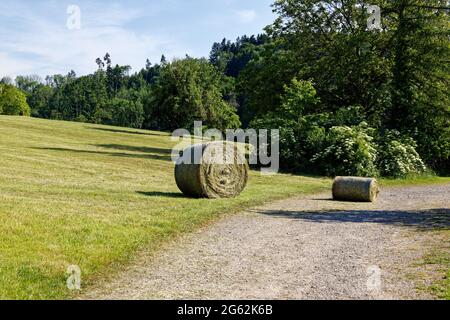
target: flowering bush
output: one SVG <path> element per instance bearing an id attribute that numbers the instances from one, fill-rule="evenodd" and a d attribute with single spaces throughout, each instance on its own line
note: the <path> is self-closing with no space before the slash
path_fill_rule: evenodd
<path id="1" fill-rule="evenodd" d="M 330 176 L 343 175 L 370 176 L 376 176 L 378 173 L 376 166 L 377 152 L 371 134 L 372 129 L 368 128 L 364 122 L 357 126 L 352 127 L 344 126 L 340 126 L 332 127 L 327 134 L 325 144 L 325 149 L 314 155 L 311 161 L 318 166 L 323 168 L 326 174 Z"/>
<path id="2" fill-rule="evenodd" d="M 283 169 L 334 176 L 338 175 L 375 176 L 381 175 L 399 177 L 411 174 L 420 174 L 426 170 L 425 165 L 416 150 L 416 143 L 409 137 L 401 137 L 399 132 L 393 131 L 380 135 L 364 121 L 364 112 L 362 107 L 357 105 L 340 108 L 333 113 L 316 111 L 319 101 L 311 81 L 298 81 L 294 78 L 289 86 L 285 86 L 285 93 L 281 98 L 281 105 L 279 109 L 256 118 L 251 122 L 250 127 L 257 129 L 280 129 L 280 162 Z"/>
<path id="3" fill-rule="evenodd" d="M 396 177 L 404 177 L 411 174 L 421 174 L 426 170 L 426 166 L 416 150 L 416 143 L 411 137 L 402 137 L 398 131 L 390 131 L 382 138 L 382 142 L 380 144 L 380 156 L 378 165 L 382 174 L 385 176 Z"/>

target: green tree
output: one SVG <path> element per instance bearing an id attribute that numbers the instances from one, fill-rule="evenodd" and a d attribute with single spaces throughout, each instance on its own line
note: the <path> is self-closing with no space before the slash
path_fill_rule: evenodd
<path id="1" fill-rule="evenodd" d="M 271 39 L 249 63 L 240 76 L 238 88 L 247 99 L 245 103 L 251 114 L 260 116 L 277 109 L 283 103 L 281 99 L 285 86 L 293 78 L 313 81 L 321 102 L 311 113 L 332 113 L 336 122 L 340 112 L 351 106 L 358 107 L 358 122 L 364 119 L 371 127 L 381 130 L 385 128 L 396 129 L 417 141 L 419 154 L 435 169 L 447 173 L 449 169 L 450 141 L 449 65 L 448 59 L 450 55 L 449 36 L 448 1 L 440 0 L 374 0 L 369 3 L 381 6 L 383 30 L 367 30 L 368 10 L 367 4 L 358 0 L 277 0 L 273 7 L 278 16 L 275 22 L 266 29 Z"/>
<path id="2" fill-rule="evenodd" d="M 214 43 L 211 50 L 210 57 L 210 62 L 225 74 L 230 77 L 237 78 L 242 71 L 258 50 L 260 46 L 269 41 L 269 38 L 264 34 L 249 37 L 245 35 L 239 38 L 234 42 L 224 39 L 219 43 Z"/>
<path id="3" fill-rule="evenodd" d="M 55 75 L 49 82 L 53 91 L 47 106 L 39 111 L 42 116 L 54 119 L 72 120 L 86 122 L 100 123 L 103 115 L 103 110 L 106 105 L 108 97 L 107 92 L 105 71 L 99 70 L 94 74 L 76 78 L 73 73 L 66 76 Z"/>
<path id="4" fill-rule="evenodd" d="M 20 90 L 11 85 L 0 84 L 0 113 L 6 115 L 11 115 L 30 116 L 30 108 L 26 100 L 26 94 Z"/>
<path id="5" fill-rule="evenodd" d="M 418 151 L 422 156 L 434 169 L 449 172 L 450 152 L 450 66 L 449 62 L 450 52 L 450 34 L 449 5 L 447 0 L 397 0 L 386 3 L 382 8 L 385 12 L 386 18 L 394 22 L 392 26 L 393 52 L 392 107 L 386 117 L 386 123 L 389 128 L 396 129 L 413 137 L 418 142 Z"/>
<path id="6" fill-rule="evenodd" d="M 389 107 L 389 89 L 390 61 L 386 49 L 389 37 L 383 32 L 366 30 L 368 14 L 367 7 L 362 1 L 352 0 L 348 1 L 338 0 L 277 0 L 274 5 L 274 9 L 278 16 L 276 21 L 266 29 L 273 40 L 271 44 L 266 46 L 266 50 L 259 61 L 253 61 L 249 64 L 250 68 L 246 73 L 245 82 L 254 84 L 246 90 L 256 100 L 249 102 L 251 108 L 271 109 L 281 102 L 279 98 L 283 91 L 283 85 L 288 83 L 294 76 L 300 79 L 312 79 L 322 102 L 322 111 L 333 111 L 351 105 L 360 105 L 368 116 L 368 120 L 372 125 L 379 126 L 385 109 Z M 263 85 L 270 90 L 257 89 Z"/>
<path id="7" fill-rule="evenodd" d="M 144 118 L 144 112 L 142 104 L 140 101 L 131 101 L 126 99 L 120 98 L 113 98 L 110 103 L 111 113 L 112 114 L 111 121 L 111 125 L 136 128 L 141 128 Z"/>
<path id="8" fill-rule="evenodd" d="M 42 85 L 42 80 L 39 76 L 35 75 L 30 75 L 32 76 L 16 76 L 15 81 L 16 87 L 25 92 L 30 95 L 41 83 Z"/>
<path id="9" fill-rule="evenodd" d="M 7 76 L 3 77 L 0 80 L 0 84 L 8 85 L 12 85 L 13 83 L 13 81 L 11 77 Z"/>
<path id="10" fill-rule="evenodd" d="M 149 120 L 156 128 L 166 130 L 171 130 L 179 128 L 191 128 L 195 120 L 204 121 L 206 126 L 223 130 L 227 128 L 236 128 L 241 125 L 239 119 L 235 112 L 234 108 L 225 101 L 221 89 L 221 82 L 223 77 L 218 70 L 205 59 L 194 59 L 188 57 L 182 60 L 176 60 L 170 63 L 166 63 L 161 66 L 160 74 L 156 82 L 152 87 L 152 98 L 150 102 L 150 107 L 147 107 Z"/>
<path id="11" fill-rule="evenodd" d="M 122 89 L 113 99 L 109 100 L 106 106 L 101 109 L 101 118 L 99 119 L 101 123 L 125 127 L 142 128 L 145 117 L 145 114 L 143 105 L 147 98 L 148 90 L 144 88 L 138 89 L 129 88 L 131 89 Z"/>
<path id="12" fill-rule="evenodd" d="M 308 114 L 315 113 L 315 108 L 321 100 L 317 96 L 316 90 L 311 82 L 312 81 L 308 81 L 298 80 L 294 78 L 289 86 L 287 85 L 284 86 L 284 93 L 281 99 L 281 105 L 280 110 L 284 115 L 286 117 L 290 118 L 297 119 L 303 115 Z"/>
<path id="13" fill-rule="evenodd" d="M 251 122 L 250 127 L 258 129 L 280 129 L 280 155 L 281 165 L 283 169 L 313 171 L 319 173 L 323 173 L 322 168 L 311 166 L 310 160 L 314 154 L 318 152 L 322 147 L 325 137 L 326 130 L 325 126 L 327 115 L 322 114 L 308 115 L 317 105 L 320 101 L 316 95 L 316 91 L 311 81 L 300 81 L 294 78 L 289 85 L 284 85 L 284 93 L 280 96 L 281 106 L 274 110 L 256 118 Z"/>
<path id="14" fill-rule="evenodd" d="M 248 122 L 249 118 L 261 116 L 268 112 L 277 108 L 281 103 L 280 98 L 284 90 L 284 86 L 288 84 L 298 74 L 298 67 L 294 57 L 290 51 L 286 49 L 281 38 L 279 38 L 262 45 L 254 54 L 254 56 L 249 62 L 240 74 L 237 80 L 237 91 L 239 95 L 243 97 L 241 106 L 244 122 Z"/>
<path id="15" fill-rule="evenodd" d="M 49 86 L 40 84 L 34 88 L 30 94 L 28 94 L 27 101 L 31 109 L 31 115 L 35 117 L 44 117 L 46 107 L 47 108 L 51 98 L 54 93 L 53 89 Z"/>

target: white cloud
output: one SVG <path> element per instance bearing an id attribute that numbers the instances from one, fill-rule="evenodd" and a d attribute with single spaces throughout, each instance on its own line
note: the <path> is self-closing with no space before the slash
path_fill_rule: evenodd
<path id="1" fill-rule="evenodd" d="M 205 0 L 188 1 L 178 0 L 162 0 L 154 1 L 132 0 L 95 1 L 89 0 L 64 1 L 50 0 L 32 1 L 0 0 L 0 75 L 37 74 L 41 76 L 57 73 L 65 74 L 72 69 L 81 75 L 93 72 L 96 68 L 95 59 L 109 52 L 114 63 L 131 65 L 135 72 L 145 65 L 146 57 L 154 63 L 158 62 L 163 52 L 169 60 L 174 57 L 183 57 L 186 53 L 195 56 L 207 56 L 212 43 L 225 37 L 233 39 L 244 34 L 255 34 L 261 32 L 262 28 L 273 21 L 269 4 L 272 0 L 249 0 L 245 2 L 234 0 L 209 1 Z M 66 11 L 68 4 L 77 4 L 81 10 L 81 29 L 68 30 L 67 25 L 68 15 Z"/>
<path id="2" fill-rule="evenodd" d="M 254 21 L 256 19 L 257 15 L 256 11 L 252 10 L 241 10 L 236 13 L 240 23 L 250 23 Z"/>
<path id="3" fill-rule="evenodd" d="M 20 74 L 26 74 L 29 70 L 33 69 L 32 63 L 15 58 L 10 56 L 6 53 L 0 52 L 0 78 L 4 76 L 9 76 L 12 78 Z"/>
<path id="4" fill-rule="evenodd" d="M 147 15 L 143 11 L 128 9 L 119 5 L 99 8 L 93 7 L 88 8 L 81 6 L 81 30 L 69 30 L 66 26 L 64 19 L 50 19 L 35 13 L 25 7 L 18 5 L 7 11 L 0 10 L 0 18 L 19 19 L 22 27 L 17 29 L 12 28 L 6 32 L 0 32 L 0 76 L 8 75 L 13 77 L 20 74 L 38 74 L 42 76 L 49 74 L 60 73 L 64 74 L 73 69 L 80 75 L 90 73 L 96 69 L 95 61 L 96 57 L 103 57 L 106 52 L 110 53 L 114 63 L 130 65 L 136 71 L 144 65 L 147 58 L 154 62 L 158 62 L 160 57 L 163 52 L 169 57 L 184 55 L 184 50 L 182 51 L 175 40 L 165 35 L 156 36 L 146 33 L 140 33 L 126 29 L 126 23 Z M 64 9 L 60 18 L 66 18 Z"/>

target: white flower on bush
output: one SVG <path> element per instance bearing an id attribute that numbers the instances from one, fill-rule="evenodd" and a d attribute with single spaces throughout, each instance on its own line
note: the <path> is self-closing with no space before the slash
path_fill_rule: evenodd
<path id="1" fill-rule="evenodd" d="M 382 174 L 386 176 L 401 177 L 412 174 L 419 174 L 426 171 L 426 166 L 416 150 L 416 143 L 411 137 L 401 137 L 400 133 L 396 131 L 391 131 L 386 134 L 381 144 L 380 153 L 380 167 L 383 171 Z"/>
<path id="2" fill-rule="evenodd" d="M 326 168 L 327 174 L 331 176 L 336 175 L 355 175 L 370 176 L 378 174 L 375 164 L 377 157 L 377 151 L 373 142 L 373 137 L 369 134 L 372 129 L 368 128 L 366 123 L 362 123 L 356 127 L 340 126 L 332 127 L 328 132 L 326 140 L 327 147 L 322 151 L 314 155 L 311 161 Z"/>

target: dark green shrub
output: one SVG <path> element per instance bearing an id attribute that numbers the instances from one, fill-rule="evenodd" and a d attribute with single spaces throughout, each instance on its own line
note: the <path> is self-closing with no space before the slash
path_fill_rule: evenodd
<path id="1" fill-rule="evenodd" d="M 111 102 L 111 124 L 113 125 L 126 127 L 137 128 L 141 128 L 144 120 L 144 112 L 142 103 L 138 101 L 133 101 L 121 98 L 113 98 Z"/>

